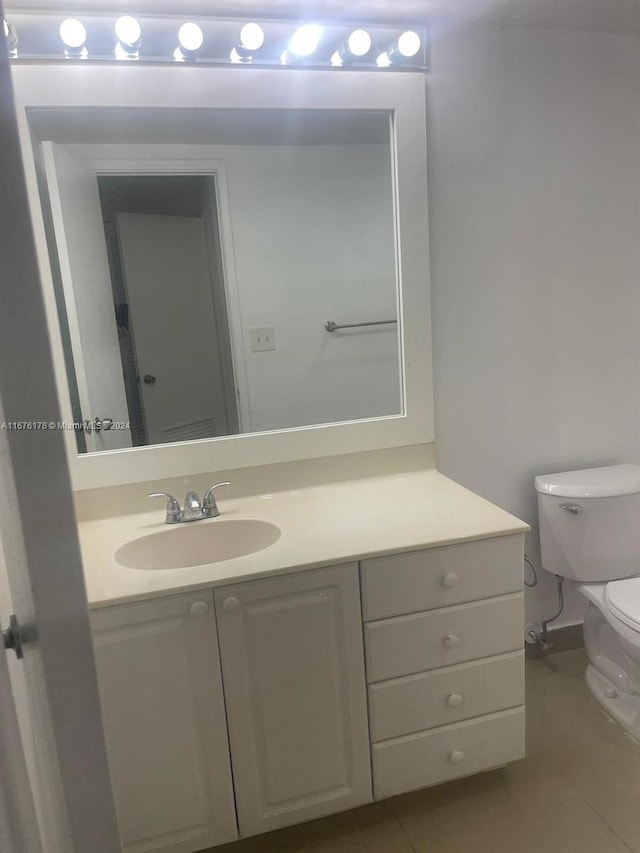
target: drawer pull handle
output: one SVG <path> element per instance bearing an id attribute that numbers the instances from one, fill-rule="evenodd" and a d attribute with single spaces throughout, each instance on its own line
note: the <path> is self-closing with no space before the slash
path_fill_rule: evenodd
<path id="1" fill-rule="evenodd" d="M 444 575 L 442 580 L 443 586 L 447 588 L 454 588 L 458 583 L 459 579 L 457 573 L 448 573 Z"/>
<path id="2" fill-rule="evenodd" d="M 449 707 L 456 708 L 462 705 L 463 701 L 463 697 L 459 694 L 451 693 L 447 699 L 447 703 Z"/>
<path id="3" fill-rule="evenodd" d="M 465 757 L 463 751 L 459 750 L 452 750 L 449 755 L 449 759 L 451 763 L 455 764 L 459 764 L 463 762 Z"/>
<path id="4" fill-rule="evenodd" d="M 204 601 L 198 601 L 193 603 L 190 607 L 190 612 L 192 616 L 200 617 L 206 615 L 209 611 L 209 605 Z"/>
<path id="5" fill-rule="evenodd" d="M 232 596 L 225 599 L 222 605 L 223 611 L 229 613 L 235 613 L 239 611 L 241 606 L 240 602 L 238 598 Z"/>
<path id="6" fill-rule="evenodd" d="M 444 638 L 444 643 L 447 648 L 454 648 L 460 645 L 460 639 L 457 635 L 453 634 L 447 634 Z"/>

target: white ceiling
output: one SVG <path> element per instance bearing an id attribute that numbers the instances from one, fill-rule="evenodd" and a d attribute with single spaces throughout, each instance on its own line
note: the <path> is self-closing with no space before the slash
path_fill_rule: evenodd
<path id="1" fill-rule="evenodd" d="M 232 17 L 268 17 L 331 18 L 358 21 L 425 21 L 436 24 L 442 21 L 476 21 L 501 24 L 621 33 L 639 32 L 640 0 L 5 0 L 5 8 L 24 11 L 30 9 L 70 11 L 80 9 L 111 12 L 116 11 L 170 13 L 181 15 L 214 14 Z"/>

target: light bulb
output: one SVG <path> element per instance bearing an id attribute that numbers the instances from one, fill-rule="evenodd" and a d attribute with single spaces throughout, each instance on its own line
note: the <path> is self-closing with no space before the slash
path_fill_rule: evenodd
<path id="1" fill-rule="evenodd" d="M 195 53 L 201 48 L 204 41 L 204 37 L 202 29 L 196 24 L 192 22 L 188 22 L 181 26 L 178 33 L 178 39 L 181 48 L 189 53 Z"/>
<path id="2" fill-rule="evenodd" d="M 371 50 L 372 44 L 371 37 L 368 32 L 362 29 L 352 31 L 348 38 L 346 47 L 350 54 L 357 57 L 365 56 Z"/>
<path id="3" fill-rule="evenodd" d="M 76 19 L 69 18 L 63 21 L 59 28 L 60 37 L 65 47 L 74 52 L 80 52 L 84 46 L 87 35 L 86 30 L 82 22 Z"/>
<path id="4" fill-rule="evenodd" d="M 256 23 L 247 23 L 241 28 L 239 46 L 247 51 L 251 53 L 257 51 L 263 46 L 265 38 L 263 28 Z"/>
<path id="5" fill-rule="evenodd" d="M 411 31 L 404 31 L 397 40 L 397 47 L 398 51 L 403 57 L 408 58 L 414 57 L 419 51 L 421 47 L 421 39 L 417 32 Z"/>
<path id="6" fill-rule="evenodd" d="M 134 18 L 130 16 L 123 16 L 118 19 L 115 25 L 115 34 L 121 44 L 125 47 L 135 48 L 140 45 L 141 37 L 141 27 L 138 21 Z"/>
<path id="7" fill-rule="evenodd" d="M 288 51 L 301 57 L 307 57 L 314 53 L 318 46 L 322 31 L 318 25 L 312 24 L 308 24 L 298 28 L 289 42 Z"/>

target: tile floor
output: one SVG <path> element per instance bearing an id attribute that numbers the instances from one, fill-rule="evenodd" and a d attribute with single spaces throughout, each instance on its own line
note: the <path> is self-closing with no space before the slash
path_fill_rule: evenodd
<path id="1" fill-rule="evenodd" d="M 582 648 L 527 662 L 528 758 L 507 767 L 296 827 L 212 849 L 217 853 L 630 853 L 640 853 L 640 746 L 627 737 L 616 724 L 610 723 L 591 698 L 582 679 L 586 661 Z"/>

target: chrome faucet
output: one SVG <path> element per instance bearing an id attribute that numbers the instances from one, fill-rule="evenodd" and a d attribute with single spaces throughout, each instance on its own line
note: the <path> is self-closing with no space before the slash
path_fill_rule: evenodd
<path id="1" fill-rule="evenodd" d="M 186 493 L 183 510 L 175 497 L 165 492 L 151 493 L 147 497 L 165 497 L 167 502 L 165 523 L 170 524 L 189 522 L 209 518 L 214 518 L 220 515 L 213 490 L 221 486 L 230 485 L 229 480 L 215 484 L 207 490 L 201 503 L 198 494 L 192 490 Z"/>

